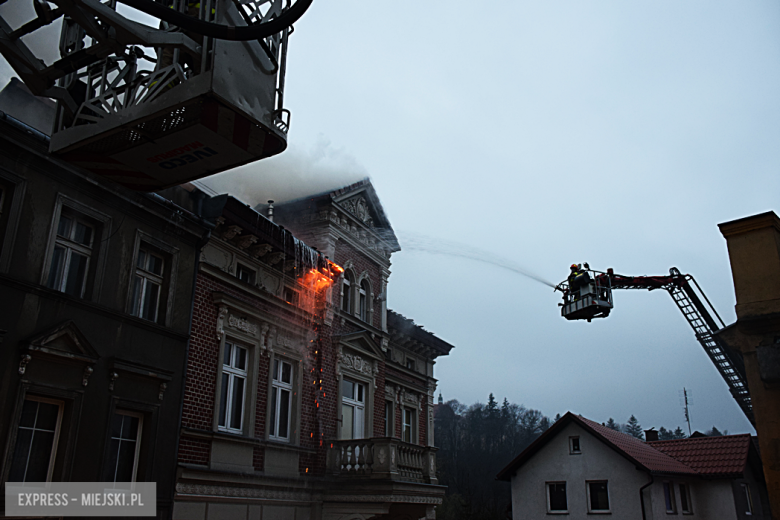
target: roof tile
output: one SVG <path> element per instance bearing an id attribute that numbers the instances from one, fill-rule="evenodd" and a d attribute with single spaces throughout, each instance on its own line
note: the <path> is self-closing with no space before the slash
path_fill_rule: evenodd
<path id="1" fill-rule="evenodd" d="M 711 476 L 736 476 L 744 473 L 751 441 L 751 436 L 747 434 L 713 437 L 704 437 L 662 441 L 654 441 L 647 443 L 652 447 L 684 463 L 702 475 Z"/>

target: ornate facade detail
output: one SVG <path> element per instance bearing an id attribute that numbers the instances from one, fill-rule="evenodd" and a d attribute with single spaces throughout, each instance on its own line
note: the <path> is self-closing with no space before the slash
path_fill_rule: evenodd
<path id="1" fill-rule="evenodd" d="M 264 499 L 306 502 L 312 498 L 310 494 L 279 489 L 266 489 L 254 487 L 237 487 L 205 485 L 182 483 L 177 483 L 176 488 L 176 493 L 182 495 L 213 496 L 234 497 Z"/>
<path id="2" fill-rule="evenodd" d="M 244 235 L 239 237 L 236 241 L 237 246 L 242 250 L 247 248 L 256 242 L 257 242 L 258 238 L 253 235 Z"/>
<path id="3" fill-rule="evenodd" d="M 373 227 L 373 219 L 370 213 L 368 203 L 362 195 L 348 200 L 341 202 L 341 206 L 369 227 Z"/>
<path id="4" fill-rule="evenodd" d="M 164 396 L 164 394 L 167 389 L 167 385 L 166 383 L 162 383 L 159 385 L 158 400 L 162 401 Z"/>
<path id="5" fill-rule="evenodd" d="M 268 256 L 266 260 L 269 265 L 274 265 L 280 262 L 284 257 L 284 253 L 280 252 L 276 252 L 269 255 Z"/>
<path id="6" fill-rule="evenodd" d="M 95 370 L 90 366 L 86 366 L 88 367 L 85 367 L 82 376 L 82 386 L 83 386 L 87 387 L 89 378 Z"/>
<path id="7" fill-rule="evenodd" d="M 235 225 L 231 225 L 226 228 L 222 233 L 222 238 L 225 240 L 230 240 L 239 234 L 242 230 L 240 226 Z"/>
<path id="8" fill-rule="evenodd" d="M 118 373 L 114 371 L 115 372 L 111 372 L 110 376 L 109 391 L 113 391 L 115 382 L 119 377 Z"/>
<path id="9" fill-rule="evenodd" d="M 261 244 L 254 245 L 248 249 L 248 252 L 251 256 L 259 258 L 262 257 L 271 251 L 273 248 L 270 244 L 265 243 Z"/>
<path id="10" fill-rule="evenodd" d="M 378 368 L 375 361 L 373 363 L 368 361 L 357 355 L 347 354 L 344 353 L 340 361 L 340 365 L 345 367 L 370 376 L 375 376 L 378 372 Z"/>
<path id="11" fill-rule="evenodd" d="M 218 313 L 217 321 L 217 325 L 216 329 L 217 335 L 216 334 L 217 341 L 221 341 L 225 333 L 224 329 L 225 319 L 228 313 L 227 305 L 220 305 Z"/>
<path id="12" fill-rule="evenodd" d="M 276 344 L 284 347 L 291 348 L 295 347 L 296 341 L 292 338 L 279 333 L 276 338 Z"/>
<path id="13" fill-rule="evenodd" d="M 240 330 L 249 334 L 256 335 L 258 332 L 258 325 L 250 322 L 246 319 L 237 317 L 231 314 L 228 319 L 228 323 L 230 327 Z"/>
<path id="14" fill-rule="evenodd" d="M 21 358 L 18 371 L 19 375 L 24 375 L 26 368 L 27 364 L 32 360 L 31 356 L 26 354 L 27 355 L 22 355 Z"/>

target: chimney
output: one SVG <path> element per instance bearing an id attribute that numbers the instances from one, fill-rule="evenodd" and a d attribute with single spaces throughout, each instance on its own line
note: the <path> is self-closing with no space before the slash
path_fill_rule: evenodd
<path id="1" fill-rule="evenodd" d="M 274 200 L 268 200 L 268 205 L 269 203 L 268 209 L 268 213 L 267 217 L 272 223 L 273 221 L 273 208 Z"/>
<path id="2" fill-rule="evenodd" d="M 648 430 L 644 430 L 646 442 L 657 441 L 659 440 L 658 433 L 659 432 L 653 429 L 655 428 L 652 428 Z"/>

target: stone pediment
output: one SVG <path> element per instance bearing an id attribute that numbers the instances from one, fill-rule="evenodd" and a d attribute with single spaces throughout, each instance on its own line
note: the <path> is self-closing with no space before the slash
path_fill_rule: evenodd
<path id="1" fill-rule="evenodd" d="M 69 320 L 30 339 L 27 343 L 27 350 L 32 353 L 39 353 L 68 360 L 93 364 L 100 357 L 74 322 Z"/>
<path id="2" fill-rule="evenodd" d="M 370 205 L 365 196 L 361 195 L 358 195 L 337 203 L 343 208 L 354 216 L 370 228 L 373 228 L 376 218 L 376 212 Z"/>
<path id="3" fill-rule="evenodd" d="M 384 355 L 378 343 L 372 338 L 370 334 L 364 331 L 354 332 L 340 337 L 340 350 L 348 349 L 356 354 L 380 360 L 384 359 Z"/>

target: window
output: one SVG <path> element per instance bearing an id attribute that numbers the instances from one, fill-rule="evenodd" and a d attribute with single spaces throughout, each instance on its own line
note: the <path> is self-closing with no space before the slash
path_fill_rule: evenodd
<path id="1" fill-rule="evenodd" d="M 687 514 L 692 514 L 689 488 L 688 488 L 687 484 L 679 483 L 679 489 L 681 505 L 681 509 L 682 513 Z"/>
<path id="2" fill-rule="evenodd" d="M 598 482 L 587 482 L 588 502 L 588 512 L 609 512 L 610 508 L 609 504 L 608 487 L 608 481 L 602 481 Z"/>
<path id="3" fill-rule="evenodd" d="M 394 435 L 393 407 L 393 402 L 386 399 L 385 404 L 384 426 L 385 436 L 388 437 L 393 437 Z"/>
<path id="4" fill-rule="evenodd" d="M 743 490 L 746 501 L 745 504 L 745 515 L 753 515 L 753 502 L 749 484 L 742 483 L 741 486 Z"/>
<path id="5" fill-rule="evenodd" d="M 341 309 L 346 312 L 351 312 L 352 305 L 351 304 L 352 275 L 348 272 L 345 272 L 344 277 L 342 283 L 342 294 Z"/>
<path id="6" fill-rule="evenodd" d="M 51 481 L 59 434 L 62 418 L 63 402 L 29 396 L 24 400 L 14 451 L 12 457 L 8 482 L 46 482 Z"/>
<path id="7" fill-rule="evenodd" d="M 245 266 L 239 263 L 236 269 L 236 277 L 242 281 L 249 284 L 254 284 L 256 276 L 256 271 Z"/>
<path id="8" fill-rule="evenodd" d="M 82 298 L 84 294 L 95 235 L 95 226 L 79 215 L 63 210 L 59 219 L 47 282 L 48 287 L 65 293 L 78 298 Z"/>
<path id="9" fill-rule="evenodd" d="M 247 373 L 247 349 L 230 343 L 226 341 L 224 345 L 219 418 L 218 425 L 220 430 L 235 433 L 242 433 L 243 423 L 245 392 Z"/>
<path id="10" fill-rule="evenodd" d="M 104 481 L 109 482 L 135 482 L 136 480 L 140 447 L 143 416 L 137 413 L 117 410 L 112 416 L 110 430 L 109 455 L 105 470 Z"/>
<path id="11" fill-rule="evenodd" d="M 406 358 L 406 368 L 407 368 L 411 370 L 415 370 L 415 360 L 411 358 Z"/>
<path id="12" fill-rule="evenodd" d="M 368 296 L 370 293 L 369 286 L 367 280 L 363 280 L 360 285 L 359 290 L 359 316 L 362 321 L 367 322 L 369 318 L 369 311 Z"/>
<path id="13" fill-rule="evenodd" d="M 572 436 L 574 437 L 569 437 L 569 440 L 570 454 L 581 454 L 580 443 L 580 438 L 577 436 Z"/>
<path id="14" fill-rule="evenodd" d="M 285 287 L 283 297 L 286 302 L 292 305 L 298 305 L 298 292 L 288 287 Z"/>
<path id="15" fill-rule="evenodd" d="M 161 297 L 163 290 L 165 261 L 162 256 L 144 244 L 138 250 L 135 275 L 133 283 L 132 304 L 131 314 L 153 322 L 158 322 Z"/>
<path id="16" fill-rule="evenodd" d="M 404 408 L 403 413 L 403 420 L 402 441 L 410 443 L 416 443 L 415 435 L 416 431 L 415 424 L 416 410 L 408 408 Z"/>
<path id="17" fill-rule="evenodd" d="M 666 510 L 667 513 L 677 513 L 675 497 L 673 485 L 669 482 L 664 482 L 663 485 Z"/>
<path id="18" fill-rule="evenodd" d="M 275 359 L 273 364 L 270 424 L 270 438 L 276 440 L 290 441 L 290 428 L 292 397 L 292 365 L 285 361 Z"/>
<path id="19" fill-rule="evenodd" d="M 567 513 L 568 511 L 566 489 L 566 482 L 551 482 L 546 484 L 547 489 L 548 507 L 548 513 Z"/>
<path id="20" fill-rule="evenodd" d="M 342 382 L 342 412 L 341 439 L 360 439 L 364 437 L 365 397 L 365 385 L 345 379 Z"/>

